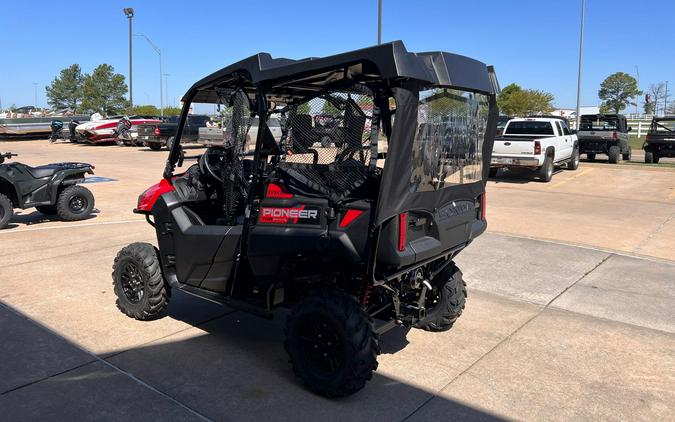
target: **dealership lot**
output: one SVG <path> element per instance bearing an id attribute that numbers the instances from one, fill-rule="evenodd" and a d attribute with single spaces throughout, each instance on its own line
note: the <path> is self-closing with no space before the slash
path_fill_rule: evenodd
<path id="1" fill-rule="evenodd" d="M 146 149 L 27 142 L 0 142 L 0 150 L 19 153 L 18 161 L 34 165 L 60 161 L 82 161 L 94 164 L 101 182 L 87 185 L 95 194 L 99 211 L 92 219 L 76 223 L 50 221 L 33 209 L 20 212 L 8 230 L 0 231 L 0 349 L 5 357 L 0 363 L 0 407 L 9 419 L 31 419 L 43 414 L 60 420 L 86 413 L 99 418 L 254 420 L 314 419 L 333 420 L 420 420 L 516 418 L 520 419 L 585 418 L 658 420 L 673 418 L 675 395 L 675 168 L 582 162 L 577 172 L 560 170 L 548 184 L 531 181 L 527 174 L 506 174 L 488 183 L 488 232 L 457 258 L 470 288 L 466 311 L 453 330 L 439 334 L 395 329 L 382 338 L 380 366 L 372 382 L 362 392 L 343 400 L 327 400 L 308 393 L 294 378 L 283 349 L 283 313 L 270 322 L 176 292 L 164 318 L 150 322 L 133 321 L 116 310 L 110 275 L 113 258 L 119 249 L 132 241 L 154 241 L 154 231 L 142 217 L 131 213 L 139 193 L 159 179 L 167 153 Z"/>

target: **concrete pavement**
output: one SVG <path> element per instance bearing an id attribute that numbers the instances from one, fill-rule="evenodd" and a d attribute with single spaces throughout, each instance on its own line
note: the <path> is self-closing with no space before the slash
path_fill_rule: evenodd
<path id="1" fill-rule="evenodd" d="M 120 181 L 92 185 L 100 211 L 95 218 L 77 224 L 47 220 L 34 211 L 20 215 L 11 229 L 0 232 L 0 375 L 0 408 L 4 420 L 117 420 L 121 419 L 180 420 L 383 420 L 606 419 L 669 420 L 675 415 L 675 273 L 673 224 L 675 172 L 582 164 L 579 171 L 557 173 L 550 184 L 507 179 L 488 182 L 490 232 L 479 238 L 456 259 L 470 288 L 466 311 L 452 330 L 443 334 L 397 329 L 382 336 L 380 366 L 373 380 L 359 394 L 340 400 L 327 400 L 309 393 L 293 375 L 282 347 L 284 312 L 270 322 L 176 292 L 163 318 L 144 323 L 125 317 L 115 308 L 110 276 L 112 261 L 119 248 L 133 241 L 154 241 L 153 229 L 130 211 L 139 193 L 158 178 L 166 155 L 133 148 L 50 145 L 35 141 L 0 148 L 22 153 L 20 160 L 34 164 L 64 160 L 93 161 L 99 175 Z M 631 182 L 632 193 L 621 188 Z M 605 189 L 600 183 L 617 183 Z"/>

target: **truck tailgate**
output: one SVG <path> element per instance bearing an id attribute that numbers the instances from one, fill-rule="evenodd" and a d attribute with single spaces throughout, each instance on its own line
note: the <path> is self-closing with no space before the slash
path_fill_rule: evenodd
<path id="1" fill-rule="evenodd" d="M 538 138 L 534 137 L 517 137 L 503 136 L 494 139 L 493 156 L 521 156 L 534 155 L 534 141 Z"/>

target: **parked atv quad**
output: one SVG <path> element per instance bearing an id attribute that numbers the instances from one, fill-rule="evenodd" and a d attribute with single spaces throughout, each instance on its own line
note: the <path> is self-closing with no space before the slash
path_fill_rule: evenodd
<path id="1" fill-rule="evenodd" d="M 444 52 L 408 53 L 400 41 L 328 57 L 298 60 L 274 59 L 264 52 L 237 62 L 197 82 L 187 91 L 176 137 L 161 181 L 140 195 L 136 212 L 144 214 L 157 231 L 158 248 L 146 243 L 134 243 L 121 250 L 114 261 L 112 279 L 120 311 L 142 321 L 157 317 L 169 302 L 173 288 L 269 318 L 277 307 L 293 308 L 286 322 L 286 348 L 294 371 L 312 391 L 328 397 L 345 396 L 361 389 L 377 367 L 378 335 L 398 326 L 414 327 L 434 332 L 450 330 L 465 306 L 466 288 L 454 257 L 485 230 L 485 186 L 498 114 L 496 103 L 497 81 L 491 68 L 473 59 Z M 176 171 L 186 159 L 180 141 L 189 112 L 199 103 L 214 103 L 225 117 L 225 145 L 209 147 L 188 170 Z M 343 139 L 326 147 L 316 143 L 311 120 L 314 112 L 329 113 L 344 126 Z M 259 120 L 254 154 L 243 153 L 251 116 Z M 278 118 L 284 134 L 277 143 L 266 122 Z M 378 166 L 378 149 L 383 137 L 389 147 L 383 167 Z"/>
<path id="2" fill-rule="evenodd" d="M 597 154 L 606 154 L 610 163 L 615 164 L 619 163 L 622 159 L 627 161 L 630 160 L 632 151 L 629 142 L 629 133 L 632 127 L 628 127 L 625 116 L 618 114 L 594 114 L 592 115 L 582 115 L 580 121 L 580 129 L 577 133 L 579 149 L 579 154 L 586 154 L 589 160 L 595 160 Z"/>
<path id="3" fill-rule="evenodd" d="M 68 221 L 77 221 L 89 217 L 94 206 L 94 198 L 92 192 L 77 183 L 84 182 L 85 174 L 93 174 L 94 166 L 84 163 L 58 163 L 35 167 L 31 167 L 20 163 L 2 164 L 6 159 L 10 159 L 18 154 L 2 153 L 0 157 L 0 229 L 4 228 L 9 224 L 12 217 L 14 208 L 26 209 L 34 207 L 43 214 L 52 215 L 56 214 L 62 219 Z"/>
<path id="4" fill-rule="evenodd" d="M 643 146 L 645 153 L 645 163 L 658 163 L 661 157 L 675 157 L 675 116 L 667 116 L 663 117 L 655 117 L 652 121 Z"/>

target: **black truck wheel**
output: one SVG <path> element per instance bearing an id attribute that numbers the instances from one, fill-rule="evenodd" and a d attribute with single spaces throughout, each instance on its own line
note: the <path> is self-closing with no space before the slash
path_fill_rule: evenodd
<path id="1" fill-rule="evenodd" d="M 580 159 L 579 154 L 579 150 L 576 146 L 573 150 L 572 156 L 571 157 L 567 164 L 567 169 L 570 170 L 577 170 L 578 168 Z"/>
<path id="2" fill-rule="evenodd" d="M 89 216 L 94 207 L 95 201 L 92 192 L 83 186 L 75 185 L 66 188 L 59 194 L 56 206 L 57 213 L 60 218 L 67 221 L 76 221 L 85 219 Z"/>
<path id="3" fill-rule="evenodd" d="M 632 157 L 632 149 L 629 145 L 627 152 L 623 153 L 622 156 L 623 160 L 626 161 L 630 161 Z"/>
<path id="4" fill-rule="evenodd" d="M 168 150 L 171 150 L 173 145 L 174 141 L 175 138 L 172 136 L 167 139 L 166 144 Z"/>
<path id="5" fill-rule="evenodd" d="M 648 151 L 646 151 L 645 154 L 645 163 L 652 163 L 656 162 L 654 160 L 655 156 L 652 152 Z"/>
<path id="6" fill-rule="evenodd" d="M 134 243 L 120 250 L 115 259 L 112 274 L 114 291 L 117 297 L 116 304 L 119 310 L 128 316 L 140 320 L 147 320 L 155 318 L 168 304 L 171 292 L 163 277 L 157 249 L 153 245 L 146 243 Z"/>
<path id="7" fill-rule="evenodd" d="M 610 146 L 608 153 L 609 161 L 610 163 L 615 164 L 619 163 L 619 162 L 621 158 L 620 147 L 616 145 L 612 145 L 614 146 Z"/>
<path id="8" fill-rule="evenodd" d="M 415 328 L 423 329 L 428 331 L 437 332 L 445 331 L 449 330 L 461 315 L 465 306 L 467 296 L 466 285 L 463 279 L 461 271 L 456 267 L 454 263 L 450 263 L 431 281 L 432 289 L 427 295 L 426 302 L 427 313 L 425 317 L 415 324 Z"/>
<path id="9" fill-rule="evenodd" d="M 162 146 L 161 143 L 155 142 L 148 142 L 147 144 L 150 149 L 154 151 L 158 151 L 161 150 Z"/>
<path id="10" fill-rule="evenodd" d="M 42 206 L 37 206 L 35 207 L 37 211 L 43 214 L 48 215 L 53 215 L 57 214 L 57 210 L 56 206 L 52 205 L 44 205 Z"/>
<path id="11" fill-rule="evenodd" d="M 587 159 L 590 160 L 595 160 L 596 158 L 596 153 L 587 153 L 586 156 L 587 154 Z"/>
<path id="12" fill-rule="evenodd" d="M 6 196 L 0 193 L 0 229 L 6 228 L 10 221 L 13 215 L 13 206 L 11 200 Z"/>
<path id="13" fill-rule="evenodd" d="M 545 160 L 543 164 L 540 168 L 538 172 L 541 181 L 548 183 L 551 179 L 554 171 L 553 158 L 550 156 L 546 156 Z"/>
<path id="14" fill-rule="evenodd" d="M 499 172 L 499 168 L 495 167 L 491 167 L 490 169 L 489 167 L 489 178 L 496 178 Z"/>
<path id="15" fill-rule="evenodd" d="M 350 395 L 363 388 L 377 368 L 377 355 L 379 351 L 377 336 L 373 330 L 373 321 L 354 297 L 336 290 L 321 290 L 309 296 L 296 306 L 287 319 L 285 347 L 290 357 L 290 361 L 295 375 L 302 379 L 310 390 L 320 395 L 328 397 L 337 397 Z"/>

